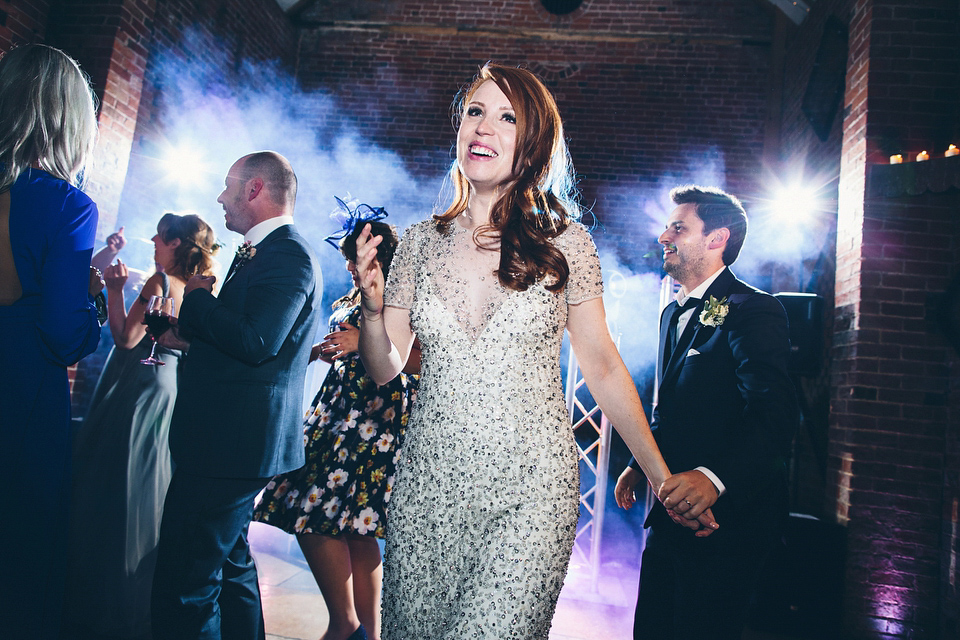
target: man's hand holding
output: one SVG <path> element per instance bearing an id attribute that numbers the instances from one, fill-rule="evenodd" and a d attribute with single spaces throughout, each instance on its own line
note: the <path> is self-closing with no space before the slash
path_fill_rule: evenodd
<path id="1" fill-rule="evenodd" d="M 157 343 L 166 348 L 186 352 L 190 349 L 190 342 L 182 338 L 179 332 L 177 317 L 170 317 L 170 329 L 164 332 L 160 337 L 156 339 Z"/>
<path id="2" fill-rule="evenodd" d="M 193 275 L 188 281 L 184 289 L 184 298 L 192 291 L 199 288 L 206 289 L 207 291 L 212 293 L 214 283 L 216 282 L 216 276 Z"/>
<path id="3" fill-rule="evenodd" d="M 696 536 L 705 537 L 718 528 L 710 509 L 719 497 L 718 491 L 709 478 L 699 470 L 693 470 L 673 475 L 664 482 L 657 492 L 659 498 L 676 523 L 698 530 Z M 706 528 L 700 531 L 700 526 Z"/>

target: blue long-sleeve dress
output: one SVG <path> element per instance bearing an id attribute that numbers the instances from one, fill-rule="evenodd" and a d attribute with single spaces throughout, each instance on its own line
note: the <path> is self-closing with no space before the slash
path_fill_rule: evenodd
<path id="1" fill-rule="evenodd" d="M 80 190 L 39 169 L 25 170 L 10 189 L 9 239 L 23 295 L 11 305 L 0 305 L 0 497 L 0 547 L 7 557 L 0 589 L 0 626 L 9 637 L 57 638 L 63 587 L 63 514 L 69 513 L 70 401 L 67 368 L 96 349 L 101 334 L 96 311 L 88 294 L 90 265 L 99 215 L 95 203 Z"/>

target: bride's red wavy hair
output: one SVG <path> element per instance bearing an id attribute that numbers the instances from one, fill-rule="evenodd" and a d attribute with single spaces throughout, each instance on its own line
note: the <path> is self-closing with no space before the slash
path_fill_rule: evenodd
<path id="1" fill-rule="evenodd" d="M 543 83 L 530 71 L 487 62 L 468 86 L 459 93 L 453 104 L 452 111 L 455 126 L 459 128 L 466 106 L 482 83 L 494 81 L 511 103 L 517 117 L 517 138 L 512 177 L 500 186 L 500 195 L 492 210 L 489 224 L 475 229 L 474 236 L 479 246 L 500 246 L 500 263 L 496 275 L 504 287 L 522 292 L 549 275 L 553 281 L 545 287 L 551 291 L 560 291 L 565 285 L 570 271 L 563 253 L 548 241 L 563 232 L 571 221 L 579 219 L 580 214 L 572 164 L 564 135 L 561 117 L 553 96 Z M 454 189 L 454 199 L 445 212 L 434 217 L 441 229 L 447 229 L 457 216 L 466 210 L 471 188 L 456 161 L 449 176 Z"/>

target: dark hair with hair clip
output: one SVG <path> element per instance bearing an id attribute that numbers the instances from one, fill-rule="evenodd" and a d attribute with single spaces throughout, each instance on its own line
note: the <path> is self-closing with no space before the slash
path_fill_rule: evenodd
<path id="1" fill-rule="evenodd" d="M 377 248 L 377 259 L 380 264 L 384 279 L 388 277 L 390 265 L 400 240 L 395 227 L 381 221 L 389 215 L 384 207 L 373 207 L 352 199 L 346 200 L 334 196 L 338 206 L 329 216 L 342 226 L 338 231 L 326 237 L 325 241 L 339 250 L 346 260 L 356 262 L 356 241 L 366 224 L 370 224 L 372 235 L 382 236 L 383 240 Z M 355 287 L 349 293 L 333 303 L 334 308 L 359 303 L 360 290 Z"/>
<path id="2" fill-rule="evenodd" d="M 352 231 L 340 241 L 340 250 L 346 260 L 356 262 L 356 241 L 366 224 L 370 224 L 372 236 L 382 236 L 382 241 L 377 247 L 377 259 L 380 265 L 385 280 L 388 276 L 391 264 L 397 247 L 399 243 L 399 236 L 394 226 L 378 220 L 367 221 L 362 225 L 356 225 Z M 336 301 L 332 307 L 336 308 L 347 305 L 353 305 L 359 303 L 360 297 L 360 290 L 354 286 L 349 293 Z"/>
<path id="3" fill-rule="evenodd" d="M 339 250 L 343 239 L 355 231 L 363 228 L 364 224 L 369 222 L 385 219 L 388 215 L 384 207 L 375 207 L 362 203 L 358 203 L 351 207 L 356 200 L 346 201 L 334 195 L 338 207 L 329 216 L 341 225 L 340 229 L 324 239 L 327 243 Z"/>

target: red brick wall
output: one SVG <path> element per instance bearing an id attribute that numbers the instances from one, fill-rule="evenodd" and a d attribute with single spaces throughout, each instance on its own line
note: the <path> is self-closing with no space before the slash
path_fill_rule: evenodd
<path id="1" fill-rule="evenodd" d="M 157 146 L 168 134 L 164 127 L 165 88 L 158 66 L 171 55 L 192 60 L 197 71 L 229 78 L 244 60 L 281 60 L 292 68 L 296 50 L 296 30 L 273 0 L 222 0 L 198 3 L 188 0 L 113 0 L 112 4 L 90 0 L 65 0 L 73 13 L 60 14 L 53 27 L 58 39 L 50 43 L 81 51 L 75 54 L 94 77 L 94 85 L 104 98 L 100 116 L 101 135 L 89 188 L 102 211 L 98 235 L 102 240 L 120 224 L 133 218 L 151 216 L 158 220 L 168 200 L 163 197 L 171 187 L 158 183 L 154 157 Z M 113 341 L 106 329 L 99 349 L 79 364 L 72 396 L 75 416 L 84 415 L 99 374 Z M 140 202 L 158 202 L 157 211 L 140 211 Z"/>
<path id="2" fill-rule="evenodd" d="M 256 61 L 279 60 L 291 70 L 295 62 L 298 32 L 294 25 L 283 13 L 274 0 L 214 0 L 207 2 L 196 2 L 192 0 L 163 0 L 157 10 L 152 31 L 153 38 L 144 90 L 144 103 L 138 116 L 137 143 L 163 135 L 163 80 L 159 66 L 171 56 L 193 62 L 195 73 L 211 73 L 228 78 L 244 60 Z"/>
<path id="3" fill-rule="evenodd" d="M 960 199 L 960 161 L 939 159 L 926 165 L 889 167 L 888 155 L 900 151 L 910 160 L 922 149 L 941 151 L 957 133 L 958 39 L 959 12 L 933 0 L 919 2 L 859 0 L 853 4 L 840 168 L 830 447 L 829 493 L 837 519 L 848 526 L 845 632 L 852 638 L 957 638 L 956 527 L 952 506 L 957 496 L 956 416 L 957 358 L 932 318 L 960 258 L 960 228 L 956 216 Z M 956 178 L 938 183 L 923 177 L 941 169 Z"/>
<path id="4" fill-rule="evenodd" d="M 849 340 L 835 348 L 834 451 L 852 461 L 847 497 L 837 509 L 848 517 L 849 552 L 847 613 L 849 629 L 861 637 L 956 637 L 936 634 L 941 606 L 948 605 L 947 593 L 941 591 L 941 566 L 948 567 L 951 545 L 946 531 L 944 481 L 958 471 L 947 466 L 948 442 L 956 440 L 956 428 L 951 429 L 949 395 L 960 377 L 957 358 L 934 322 L 939 295 L 946 289 L 960 257 L 960 223 L 955 215 L 960 206 L 960 190 L 894 198 L 867 198 L 865 206 L 858 314 L 851 315 L 848 308 L 838 309 L 838 323 Z M 879 627 L 885 629 L 884 635 L 868 635 Z"/>
<path id="5" fill-rule="evenodd" d="M 960 132 L 960 87 L 957 82 L 960 57 L 957 41 L 960 34 L 957 4 L 933 0 L 906 2 L 902 0 L 874 0 L 871 15 L 871 47 L 869 71 L 869 97 L 870 111 L 867 130 L 867 161 L 871 163 L 886 163 L 891 154 L 900 153 L 908 160 L 913 160 L 919 151 L 926 150 L 934 157 L 940 157 L 949 143 L 955 143 Z"/>
<path id="6" fill-rule="evenodd" d="M 90 77 L 100 101 L 99 122 L 100 136 L 95 155 L 87 171 L 88 182 L 85 190 L 98 204 L 101 222 L 99 236 L 103 239 L 108 233 L 104 229 L 113 229 L 119 213 L 120 197 L 126 177 L 140 100 L 148 50 L 151 45 L 150 29 L 153 17 L 155 0 L 59 0 L 51 13 L 49 43 L 61 48 L 77 58 Z"/>
<path id="7" fill-rule="evenodd" d="M 32 1 L 18 0 L 0 0 L 0 51 L 7 51 L 15 45 L 34 42 L 45 42 L 48 15 L 50 11 L 50 0 L 36 0 Z"/>
<path id="8" fill-rule="evenodd" d="M 631 2 L 595 0 L 568 17 L 551 16 L 536 0 L 513 2 L 387 2 L 340 8 L 338 3 L 324 2 L 302 20 L 324 23 L 304 30 L 297 76 L 307 87 L 328 89 L 346 106 L 345 116 L 363 123 L 363 132 L 379 145 L 401 152 L 416 176 L 436 176 L 448 168 L 454 135 L 448 111 L 453 96 L 485 60 L 527 65 L 544 77 L 558 99 L 584 198 L 607 228 L 598 241 L 620 247 L 623 261 L 638 263 L 637 237 L 653 246 L 648 220 L 640 212 L 645 199 L 661 203 L 664 188 L 701 178 L 710 162 L 724 167 L 715 178 L 748 200 L 759 194 L 772 20 L 770 7 L 754 1 Z"/>

